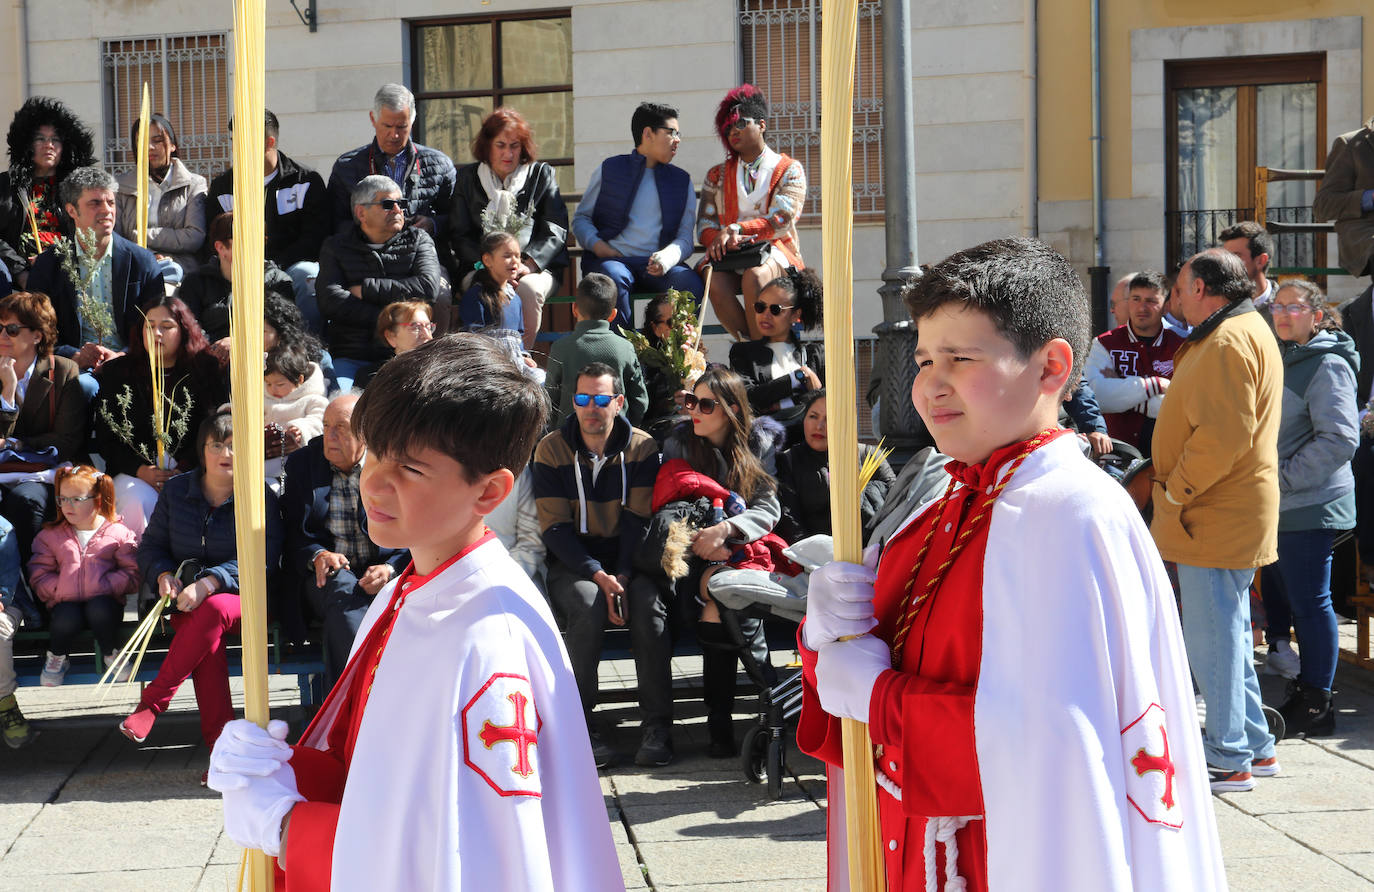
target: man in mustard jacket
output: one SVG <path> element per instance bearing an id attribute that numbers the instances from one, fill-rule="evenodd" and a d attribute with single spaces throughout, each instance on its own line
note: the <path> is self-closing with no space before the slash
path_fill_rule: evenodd
<path id="1" fill-rule="evenodd" d="M 1250 629 L 1249 588 L 1256 568 L 1276 560 L 1279 498 L 1277 444 L 1282 392 L 1282 360 L 1274 335 L 1250 300 L 1251 286 L 1241 261 L 1219 248 L 1194 255 L 1178 274 L 1179 309 L 1194 330 L 1174 356 L 1174 376 L 1159 413 L 1153 439 L 1153 461 L 1157 477 L 1151 530 L 1163 558 L 1178 563 L 1184 637 L 1191 668 L 1206 702 L 1205 748 L 1214 791 L 1253 790 L 1253 777 L 1278 774 L 1274 743 L 1262 711 Z"/>

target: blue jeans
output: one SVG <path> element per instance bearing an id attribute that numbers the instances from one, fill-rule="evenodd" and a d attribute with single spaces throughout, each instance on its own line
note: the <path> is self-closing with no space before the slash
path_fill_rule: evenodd
<path id="1" fill-rule="evenodd" d="M 291 265 L 285 270 L 292 280 L 295 303 L 300 310 L 310 331 L 317 336 L 322 336 L 324 329 L 323 319 L 315 299 L 315 281 L 319 271 L 319 262 L 304 260 Z"/>
<path id="2" fill-rule="evenodd" d="M 363 371 L 374 364 L 369 361 L 365 361 L 342 357 L 336 357 L 331 360 L 340 394 L 348 394 L 353 388 L 354 379 Z"/>
<path id="3" fill-rule="evenodd" d="M 1268 619 L 1268 639 L 1289 638 L 1290 625 L 1296 630 L 1301 649 L 1301 666 L 1299 680 L 1305 685 L 1326 690 L 1331 690 L 1338 658 L 1338 622 L 1331 603 L 1330 578 L 1335 531 L 1319 530 L 1278 532 L 1278 562 L 1267 569 L 1261 591 Z"/>
<path id="4" fill-rule="evenodd" d="M 1230 771 L 1249 771 L 1253 760 L 1264 760 L 1274 755 L 1274 739 L 1268 730 L 1254 666 L 1250 626 L 1249 587 L 1254 575 L 1253 569 L 1233 570 L 1194 567 L 1181 563 L 1177 564 L 1185 645 L 1192 671 L 1206 703 L 1204 746 L 1208 765 Z"/>
<path id="5" fill-rule="evenodd" d="M 635 327 L 630 297 L 632 291 L 647 292 L 662 292 L 672 289 L 691 292 L 700 302 L 704 291 L 704 284 L 701 277 L 692 269 L 682 264 L 673 267 L 663 276 L 652 276 L 647 273 L 648 257 L 622 257 L 603 259 L 589 253 L 581 259 L 581 271 L 583 275 L 594 272 L 600 272 L 610 277 L 616 285 L 618 293 L 617 314 L 611 325 L 617 329 L 631 329 Z"/>

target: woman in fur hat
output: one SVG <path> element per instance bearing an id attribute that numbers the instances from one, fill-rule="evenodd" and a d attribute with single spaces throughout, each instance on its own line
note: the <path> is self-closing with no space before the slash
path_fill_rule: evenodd
<path id="1" fill-rule="evenodd" d="M 17 287 L 24 288 L 32 260 L 59 237 L 68 233 L 71 225 L 58 197 L 58 184 L 73 169 L 94 164 L 92 135 L 76 115 L 59 100 L 46 97 L 31 97 L 16 112 L 8 132 L 9 170 L 0 175 L 0 255 Z"/>
<path id="2" fill-rule="evenodd" d="M 789 267 L 804 268 L 795 224 L 802 213 L 807 187 L 806 175 L 800 162 L 768 147 L 766 140 L 768 105 L 761 91 L 746 83 L 728 93 L 719 106 L 715 119 L 716 130 L 726 151 L 726 161 L 709 169 L 701 190 L 696 227 L 697 241 L 707 249 L 697 271 L 709 264 L 714 266 L 709 297 L 717 317 L 727 330 L 741 339 L 755 340 L 761 337 L 754 315 L 745 311 L 754 304 L 762 287 L 777 278 Z M 762 249 L 755 265 L 741 266 L 741 258 L 730 259 L 729 253 L 756 247 Z M 735 297 L 742 293 L 744 305 Z"/>

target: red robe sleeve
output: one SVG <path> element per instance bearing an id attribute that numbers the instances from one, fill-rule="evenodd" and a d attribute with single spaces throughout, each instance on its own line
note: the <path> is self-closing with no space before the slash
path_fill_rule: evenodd
<path id="1" fill-rule="evenodd" d="M 983 809 L 974 735 L 974 689 L 964 685 L 938 682 L 898 670 L 888 670 L 877 679 L 870 704 L 870 734 L 873 742 L 900 756 L 903 811 L 914 816 L 982 815 Z M 908 727 L 913 733 L 903 733 Z"/>
<path id="2" fill-rule="evenodd" d="M 803 701 L 797 728 L 797 745 L 804 752 L 834 766 L 843 767 L 843 752 L 840 720 L 822 710 L 816 686 L 816 666 L 818 654 L 806 646 L 802 630 L 805 624 L 804 619 L 797 633 L 797 647 L 803 669 Z"/>
<path id="3" fill-rule="evenodd" d="M 333 848 L 346 772 L 343 762 L 333 754 L 309 747 L 296 746 L 290 762 L 296 774 L 298 792 L 308 800 L 296 805 L 291 812 L 286 847 L 280 860 L 290 892 L 329 892 L 331 881 Z"/>

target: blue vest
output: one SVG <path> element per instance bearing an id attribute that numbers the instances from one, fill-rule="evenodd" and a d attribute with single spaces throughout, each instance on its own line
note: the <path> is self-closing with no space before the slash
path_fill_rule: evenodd
<path id="1" fill-rule="evenodd" d="M 637 151 L 608 158 L 601 164 L 601 184 L 592 216 L 599 240 L 608 242 L 620 234 L 628 223 L 629 211 L 646 168 L 646 158 Z M 671 164 L 660 164 L 655 167 L 655 179 L 661 211 L 660 248 L 675 240 L 685 208 L 687 191 L 690 187 L 690 177 L 687 172 Z"/>

